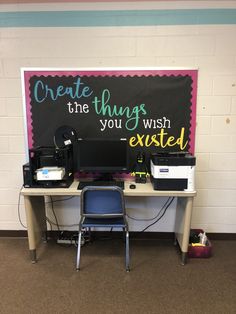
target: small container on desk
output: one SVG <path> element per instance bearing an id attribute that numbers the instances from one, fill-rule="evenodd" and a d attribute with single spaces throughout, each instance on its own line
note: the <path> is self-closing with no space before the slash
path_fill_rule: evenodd
<path id="1" fill-rule="evenodd" d="M 193 246 L 190 242 L 188 249 L 188 257 L 191 258 L 208 258 L 212 256 L 212 245 L 208 237 L 207 236 L 207 240 L 206 245 L 202 246 Z M 203 233 L 205 232 L 201 229 L 194 229 L 190 230 L 197 234 Z"/>

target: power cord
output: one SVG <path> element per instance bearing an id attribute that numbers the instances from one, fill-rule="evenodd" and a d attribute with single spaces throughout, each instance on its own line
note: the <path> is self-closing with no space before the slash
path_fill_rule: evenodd
<path id="1" fill-rule="evenodd" d="M 60 228 L 69 227 L 77 227 L 80 225 L 78 224 L 67 224 L 69 225 L 65 224 L 59 224 L 54 222 L 49 218 L 48 217 L 46 218 L 48 223 L 55 226 Z M 58 231 L 63 232 L 62 230 L 58 230 Z"/>
<path id="2" fill-rule="evenodd" d="M 54 208 L 54 203 L 59 202 L 66 201 L 71 199 L 75 197 L 76 196 L 73 196 L 66 198 L 61 199 L 53 200 L 52 196 L 50 196 L 50 201 L 45 203 L 47 204 L 51 204 L 51 208 L 53 215 L 55 219 L 55 222 L 54 222 L 50 219 L 48 217 L 46 218 L 49 224 L 51 225 L 55 225 L 57 228 L 59 232 L 61 232 L 60 228 L 63 227 L 72 227 L 80 225 L 78 224 L 71 224 L 67 225 L 63 224 L 59 224 L 58 221 Z"/>
<path id="3" fill-rule="evenodd" d="M 171 197 L 168 197 L 168 198 L 161 208 L 155 216 L 151 218 L 137 218 L 133 217 L 128 214 L 126 214 L 127 217 L 135 221 L 151 221 L 157 218 L 168 203 L 170 201 Z"/>
<path id="4" fill-rule="evenodd" d="M 75 197 L 76 196 L 73 196 L 66 198 L 55 200 L 54 201 L 51 195 L 50 197 L 50 201 L 45 203 L 47 204 L 51 203 L 51 208 L 53 215 L 55 219 L 55 222 L 51 220 L 51 219 L 47 217 L 46 219 L 47 221 L 50 225 L 52 231 L 52 227 L 54 224 L 57 228 L 59 234 L 58 235 L 56 241 L 56 243 L 62 246 L 66 246 L 67 247 L 73 245 L 78 246 L 78 233 L 76 233 L 70 236 L 71 237 L 65 236 L 66 231 L 62 230 L 61 231 L 61 227 L 77 227 L 79 226 L 79 222 L 78 224 L 71 224 L 67 225 L 63 224 L 59 224 L 54 208 L 54 203 L 57 202 L 66 201 L 71 199 Z M 86 239 L 86 232 L 85 230 L 82 234 L 82 245 L 89 241 L 87 240 Z"/>
<path id="5" fill-rule="evenodd" d="M 56 227 L 57 225 L 58 232 L 60 232 L 60 229 L 57 217 L 54 210 L 54 202 L 52 196 L 50 196 L 51 204 L 51 209 L 56 222 Z"/>
<path id="6" fill-rule="evenodd" d="M 51 201 L 49 202 L 44 202 L 47 204 L 53 202 L 53 203 L 66 201 L 71 199 L 75 197 L 76 196 L 69 196 L 71 197 L 60 199 L 54 200 L 53 201 L 51 196 Z"/>
<path id="7" fill-rule="evenodd" d="M 47 221 L 50 227 L 51 231 L 53 231 L 53 225 L 57 227 L 57 229 L 60 234 L 58 238 L 62 237 L 63 231 L 62 232 L 60 228 L 63 227 L 78 227 L 79 224 L 73 224 L 67 225 L 63 224 L 59 224 L 54 208 L 54 203 L 57 202 L 66 201 L 75 197 L 76 196 L 73 196 L 66 198 L 55 200 L 53 200 L 52 196 L 50 196 L 50 200 L 49 202 L 45 202 L 45 204 L 51 204 L 51 208 L 53 215 L 55 219 L 55 222 L 54 222 L 50 219 L 47 217 L 46 216 L 46 221 Z M 20 195 L 21 190 L 23 187 L 23 185 L 22 185 L 19 191 L 18 198 L 18 206 L 17 204 L 18 211 L 17 209 L 18 215 L 18 219 L 20 223 L 23 228 L 27 229 L 27 227 L 22 221 L 20 210 L 20 201 L 21 193 Z M 75 234 L 70 237 L 71 242 L 71 246 L 73 243 L 76 247 L 78 245 L 78 241 L 77 240 L 78 236 L 79 235 Z M 86 237 L 87 236 L 83 235 L 83 240 L 84 238 L 83 244 L 87 242 Z"/>
<path id="8" fill-rule="evenodd" d="M 136 218 L 131 216 L 127 214 L 127 217 L 133 220 L 138 221 L 151 221 L 155 219 L 156 219 L 154 222 L 144 228 L 143 230 L 139 231 L 140 233 L 145 231 L 150 227 L 157 223 L 165 214 L 167 210 L 173 201 L 175 197 L 169 197 L 162 207 L 158 212 L 153 218 L 143 219 Z M 66 201 L 75 197 L 73 196 L 63 199 L 53 200 L 52 196 L 50 196 L 50 202 L 46 202 L 46 204 L 51 203 L 51 209 L 56 222 L 54 222 L 47 217 L 46 216 L 46 220 L 49 224 L 52 232 L 52 225 L 55 225 L 60 233 L 62 233 L 63 232 L 59 229 L 62 227 L 74 227 L 74 226 L 78 227 L 79 224 L 72 224 L 68 225 L 60 224 L 59 225 L 57 217 L 55 213 L 54 206 L 53 204 L 56 202 Z M 24 225 L 21 218 L 20 209 L 20 196 L 21 196 L 20 192 L 23 187 L 23 185 L 22 185 L 19 192 L 18 201 L 18 218 L 20 223 L 23 228 L 27 229 L 27 226 Z M 74 241 L 71 240 L 71 245 L 73 241 L 73 243 L 76 247 L 78 245 L 77 241 L 78 240 Z M 71 239 L 76 236 L 74 234 L 71 238 Z M 112 229 L 109 231 L 112 232 Z M 159 218 L 160 213 L 161 215 L 160 217 Z M 85 241 L 85 243 L 87 242 L 89 241 Z M 163 211 L 162 215 L 161 213 Z"/>
<path id="9" fill-rule="evenodd" d="M 164 210 L 160 217 L 154 221 L 154 222 L 147 226 L 142 230 L 140 231 L 141 233 L 145 231 L 150 227 L 157 223 L 165 214 L 167 210 L 173 201 L 174 199 L 174 197 L 171 197 L 168 204 L 167 201 L 165 206 L 163 206 L 163 208 Z"/>

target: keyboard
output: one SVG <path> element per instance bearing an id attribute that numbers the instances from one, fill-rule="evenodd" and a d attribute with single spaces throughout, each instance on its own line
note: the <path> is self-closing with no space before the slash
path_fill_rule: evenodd
<path id="1" fill-rule="evenodd" d="M 124 181 L 80 181 L 78 186 L 77 188 L 78 190 L 82 190 L 84 187 L 91 186 L 117 186 L 124 190 Z"/>

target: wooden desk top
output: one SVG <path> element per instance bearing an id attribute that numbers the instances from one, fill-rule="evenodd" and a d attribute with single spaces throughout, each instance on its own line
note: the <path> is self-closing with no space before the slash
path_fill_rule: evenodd
<path id="1" fill-rule="evenodd" d="M 166 191 L 154 190 L 152 185 L 149 181 L 145 184 L 135 183 L 132 181 L 125 181 L 125 185 L 124 194 L 126 196 L 138 197 L 143 196 L 151 197 L 160 196 L 186 197 L 192 197 L 196 196 L 196 191 Z M 80 181 L 74 180 L 74 181 L 69 188 L 22 188 L 21 195 L 28 196 L 79 196 L 82 190 L 77 190 L 78 185 Z M 130 184 L 136 184 L 136 189 L 130 189 Z"/>

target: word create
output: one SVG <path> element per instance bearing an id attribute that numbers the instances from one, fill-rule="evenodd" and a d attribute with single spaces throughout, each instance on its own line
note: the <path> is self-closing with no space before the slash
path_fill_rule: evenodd
<path id="1" fill-rule="evenodd" d="M 80 77 L 78 77 L 77 80 L 72 83 L 72 86 L 56 85 L 58 86 L 48 86 L 50 85 L 45 83 L 41 80 L 37 80 L 34 86 L 33 92 L 36 102 L 41 103 L 47 99 L 52 100 L 50 101 L 55 101 L 59 98 L 65 96 L 69 96 L 73 99 L 79 99 L 82 97 L 87 97 L 91 96 L 93 92 L 90 88 L 89 86 L 84 85 L 84 83 L 82 82 Z"/>
<path id="2" fill-rule="evenodd" d="M 89 111 L 89 106 L 86 104 L 79 104 L 76 102 L 73 103 L 73 105 L 71 102 L 67 103 L 69 113 L 88 113 Z"/>
<path id="3" fill-rule="evenodd" d="M 167 147 L 179 146 L 180 149 L 183 150 L 185 149 L 189 141 L 185 141 L 184 138 L 185 128 L 181 128 L 180 135 L 177 139 L 173 136 L 168 136 L 168 133 L 163 129 L 160 130 L 160 133 L 151 135 L 144 135 L 136 134 L 136 136 L 131 137 L 129 141 L 130 146 L 133 147 L 139 146 L 142 147 L 148 147 L 152 146 L 164 148 Z"/>

